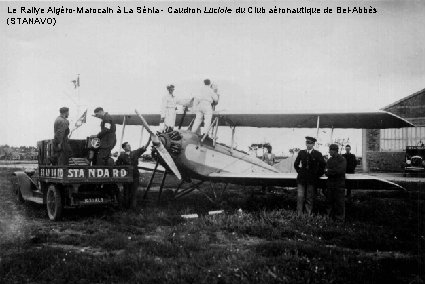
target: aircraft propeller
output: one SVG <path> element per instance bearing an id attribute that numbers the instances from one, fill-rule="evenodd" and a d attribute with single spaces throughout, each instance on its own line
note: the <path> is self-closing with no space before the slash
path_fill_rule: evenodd
<path id="1" fill-rule="evenodd" d="M 181 180 L 181 175 L 177 167 L 172 158 L 165 147 L 164 146 L 159 138 L 150 128 L 148 124 L 141 114 L 135 109 L 135 113 L 138 115 L 142 122 L 143 127 L 147 130 L 149 134 L 154 146 L 162 158 L 166 163 L 178 179 Z"/>

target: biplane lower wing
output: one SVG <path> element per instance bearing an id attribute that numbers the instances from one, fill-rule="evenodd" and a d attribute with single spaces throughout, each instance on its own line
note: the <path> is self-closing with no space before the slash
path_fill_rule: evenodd
<path id="1" fill-rule="evenodd" d="M 298 173 L 248 173 L 241 174 L 227 173 L 213 173 L 208 176 L 212 182 L 217 182 L 250 185 L 272 185 L 286 187 L 296 187 L 297 185 L 296 178 Z M 372 176 L 361 174 L 346 174 L 346 187 L 350 189 L 370 189 L 379 190 L 394 189 L 405 190 L 403 187 L 390 181 Z M 319 187 L 324 188 L 326 187 L 327 177 L 324 176 L 320 178 Z"/>

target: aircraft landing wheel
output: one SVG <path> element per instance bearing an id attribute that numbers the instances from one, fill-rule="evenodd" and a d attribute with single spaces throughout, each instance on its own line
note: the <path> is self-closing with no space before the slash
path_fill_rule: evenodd
<path id="1" fill-rule="evenodd" d="M 62 215 L 63 204 L 62 203 L 61 191 L 54 185 L 50 185 L 47 192 L 46 197 L 46 204 L 48 216 L 51 221 L 57 221 L 61 219 Z"/>

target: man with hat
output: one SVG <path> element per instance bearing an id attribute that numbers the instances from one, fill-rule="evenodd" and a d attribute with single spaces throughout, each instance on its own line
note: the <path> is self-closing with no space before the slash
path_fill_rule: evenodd
<path id="1" fill-rule="evenodd" d="M 327 203 L 327 215 L 335 220 L 343 222 L 345 218 L 345 182 L 346 162 L 345 158 L 338 154 L 338 145 L 332 143 L 329 147 L 329 151 L 330 157 L 327 161 L 326 165 L 327 187 L 326 197 Z"/>
<path id="2" fill-rule="evenodd" d="M 357 165 L 356 155 L 355 157 L 355 155 L 351 153 L 351 147 L 349 144 L 345 146 L 345 154 L 342 154 L 342 155 L 346 160 L 347 165 L 346 166 L 346 173 L 349 174 L 353 174 L 355 173 L 355 169 Z M 349 187 L 347 190 L 347 198 L 350 203 L 351 201 L 351 190 Z"/>
<path id="3" fill-rule="evenodd" d="M 96 165 L 108 165 L 108 161 L 111 155 L 111 151 L 116 144 L 116 128 L 115 124 L 112 120 L 111 116 L 106 112 L 105 113 L 102 107 L 97 107 L 94 111 L 94 116 L 101 119 L 101 131 L 96 135 L 100 140 L 100 144 L 97 156 L 97 160 Z"/>
<path id="4" fill-rule="evenodd" d="M 355 155 L 351 153 L 351 147 L 349 144 L 345 146 L 345 154 L 341 155 L 346 159 L 347 164 L 346 169 L 346 173 L 350 173 L 351 174 L 355 173 L 355 169 L 357 165 L 357 163 Z"/>
<path id="5" fill-rule="evenodd" d="M 269 145 L 265 148 L 267 148 L 267 153 L 266 151 L 261 159 L 269 165 L 273 166 L 275 163 L 275 154 L 272 153 L 272 147 L 273 146 Z"/>
<path id="6" fill-rule="evenodd" d="M 136 195 L 137 189 L 139 185 L 139 176 L 138 165 L 140 156 L 146 151 L 146 145 L 136 150 L 132 151 L 129 142 L 125 142 L 121 145 L 124 152 L 121 152 L 116 162 L 116 166 L 127 165 L 133 165 L 133 182 L 131 186 L 125 187 L 123 205 L 125 208 L 129 208 L 136 209 Z"/>
<path id="7" fill-rule="evenodd" d="M 163 96 L 162 100 L 161 115 L 160 126 L 160 130 L 164 130 L 164 131 L 168 132 L 174 128 L 176 119 L 176 108 L 177 106 L 175 97 L 173 93 L 175 89 L 175 85 L 168 85 L 167 88 L 168 93 Z"/>
<path id="8" fill-rule="evenodd" d="M 56 165 L 69 165 L 69 157 L 71 157 L 72 151 L 68 140 L 68 136 L 70 132 L 69 127 L 69 123 L 68 119 L 69 113 L 69 108 L 65 107 L 61 107 L 59 111 L 60 111 L 60 115 L 56 119 L 54 123 L 54 137 L 52 145 L 53 151 L 54 152 L 53 156 L 52 163 Z"/>
<path id="9" fill-rule="evenodd" d="M 313 209 L 316 196 L 316 189 L 319 178 L 324 174 L 325 165 L 325 161 L 321 153 L 313 148 L 316 141 L 314 137 L 306 136 L 306 150 L 300 150 L 294 163 L 294 167 L 298 174 L 297 179 L 297 212 L 299 216 L 305 213 L 311 216 Z"/>
<path id="10" fill-rule="evenodd" d="M 200 92 L 194 101 L 194 107 L 196 110 L 196 117 L 193 124 L 192 129 L 196 134 L 204 118 L 204 127 L 206 132 L 211 123 L 213 114 L 213 106 L 217 105 L 219 99 L 217 87 L 212 88 L 210 79 L 204 79 L 204 87 L 200 91 Z"/>

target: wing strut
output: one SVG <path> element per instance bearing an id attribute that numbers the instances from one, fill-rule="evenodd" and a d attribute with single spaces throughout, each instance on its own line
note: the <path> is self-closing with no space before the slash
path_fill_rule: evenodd
<path id="1" fill-rule="evenodd" d="M 184 112 L 178 127 L 178 129 L 181 129 L 182 125 L 183 125 L 184 119 L 188 110 L 188 107 L 185 107 L 184 110 Z"/>
<path id="2" fill-rule="evenodd" d="M 201 142 L 203 142 L 207 136 L 214 124 L 215 125 L 217 122 L 218 118 L 214 118 L 216 119 L 213 121 L 214 122 L 210 124 L 209 127 L 204 135 L 201 140 Z M 214 136 L 213 139 L 214 141 Z"/>
<path id="3" fill-rule="evenodd" d="M 219 120 L 220 119 L 216 118 L 216 123 L 214 128 L 213 147 L 215 147 L 217 139 L 217 135 L 218 129 Z"/>
<path id="4" fill-rule="evenodd" d="M 233 126 L 231 127 L 232 131 L 232 135 L 231 146 L 231 150 L 233 153 L 234 145 L 234 140 L 235 130 L 236 126 Z"/>
<path id="5" fill-rule="evenodd" d="M 317 128 L 316 139 L 318 140 L 319 131 L 320 121 L 320 116 L 317 116 Z"/>
<path id="6" fill-rule="evenodd" d="M 121 136 L 120 140 L 120 144 L 118 145 L 119 149 L 118 153 L 119 151 L 120 153 L 120 148 L 123 142 L 124 135 L 126 124 L 126 117 L 124 114 L 123 119 L 123 123 Z"/>

